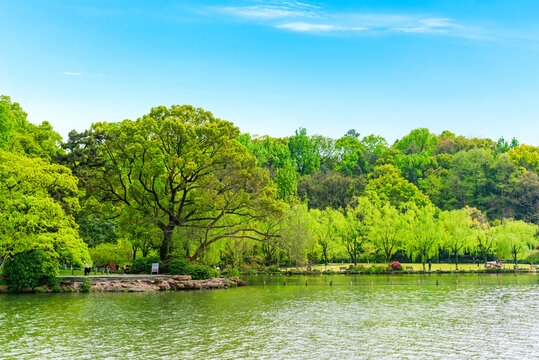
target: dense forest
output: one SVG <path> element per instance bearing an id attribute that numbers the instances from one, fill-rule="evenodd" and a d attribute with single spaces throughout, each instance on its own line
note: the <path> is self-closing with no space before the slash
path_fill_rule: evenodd
<path id="1" fill-rule="evenodd" d="M 379 135 L 360 135 L 361 123 L 338 139 L 309 134 L 304 127 L 285 138 L 245 134 L 230 122 L 215 118 L 210 112 L 188 106 L 157 107 L 138 119 L 111 123 L 97 122 L 83 132 L 72 131 L 64 141 L 47 121 L 38 126 L 28 122 L 21 106 L 2 95 L 0 103 L 0 257 L 5 263 L 20 258 L 38 258 L 45 265 L 94 263 L 97 267 L 113 263 L 129 263 L 140 257 L 158 257 L 163 261 L 175 256 L 210 265 L 224 265 L 236 268 L 280 265 L 301 266 L 314 263 L 342 262 L 388 262 L 395 259 L 425 263 L 429 261 L 486 261 L 495 257 L 516 261 L 537 257 L 539 210 L 539 147 L 504 139 L 468 138 L 446 131 L 436 135 L 425 128 L 415 129 L 392 144 Z"/>

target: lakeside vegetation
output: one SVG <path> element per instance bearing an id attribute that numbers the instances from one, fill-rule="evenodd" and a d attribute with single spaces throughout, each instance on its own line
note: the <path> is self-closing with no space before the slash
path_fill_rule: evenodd
<path id="1" fill-rule="evenodd" d="M 336 262 L 362 263 L 418 262 L 424 271 L 429 262 L 452 261 L 457 270 L 460 262 L 484 263 L 493 260 L 538 263 L 539 183 L 539 148 L 513 140 L 470 139 L 445 131 L 437 135 L 424 128 L 416 129 L 390 146 L 381 135 L 362 136 L 352 129 L 338 139 L 309 134 L 302 127 L 289 137 L 277 138 L 244 134 L 230 122 L 215 118 L 210 112 L 188 106 L 157 107 L 139 119 L 111 123 L 96 123 L 83 132 L 72 131 L 64 142 L 49 123 L 31 125 L 20 105 L 3 95 L 0 100 L 0 255 L 4 277 L 13 290 L 54 281 L 59 265 L 106 267 L 111 264 L 130 264 L 132 271 L 146 272 L 148 264 L 159 262 L 174 273 L 194 272 L 203 276 L 216 276 L 215 266 L 233 271 L 265 267 L 299 267 Z"/>

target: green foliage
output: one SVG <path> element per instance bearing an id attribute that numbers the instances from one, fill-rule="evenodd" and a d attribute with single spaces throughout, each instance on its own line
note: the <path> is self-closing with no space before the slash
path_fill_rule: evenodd
<path id="1" fill-rule="evenodd" d="M 98 267 L 105 267 L 111 264 L 122 264 L 130 261 L 130 252 L 121 246 L 119 246 L 116 244 L 107 243 L 105 244 L 100 244 L 93 248 L 89 248 L 89 253 L 93 262 L 93 266 Z"/>
<path id="2" fill-rule="evenodd" d="M 373 201 L 379 200 L 390 203 L 393 207 L 402 208 L 406 203 L 411 203 L 418 207 L 422 207 L 431 204 L 429 198 L 425 195 L 413 184 L 402 177 L 400 171 L 392 165 L 388 164 L 376 167 L 373 173 L 369 176 L 369 180 L 365 189 L 365 195 Z"/>
<path id="3" fill-rule="evenodd" d="M 218 270 L 212 267 L 204 265 L 196 264 L 190 264 L 186 269 L 184 273 L 186 275 L 191 275 L 192 279 L 198 280 L 199 279 L 208 279 L 215 278 L 221 276 Z"/>
<path id="4" fill-rule="evenodd" d="M 188 260 L 184 258 L 173 258 L 164 264 L 164 272 L 168 272 L 167 273 L 176 275 L 183 274 L 187 271 L 187 268 L 191 265 L 189 261 L 190 260 Z"/>
<path id="5" fill-rule="evenodd" d="M 218 270 L 212 267 L 200 264 L 195 264 L 184 258 L 176 257 L 165 263 L 163 267 L 163 271 L 169 274 L 180 275 L 190 275 L 194 280 L 203 279 L 207 279 L 221 276 Z"/>
<path id="6" fill-rule="evenodd" d="M 380 265 L 377 266 L 372 266 L 368 267 L 364 270 L 364 274 L 379 274 L 386 273 L 390 270 L 388 266 Z"/>
<path id="7" fill-rule="evenodd" d="M 298 184 L 298 195 L 304 200 L 308 201 L 309 208 L 322 209 L 329 207 L 334 209 L 343 208 L 350 204 L 353 198 L 361 194 L 365 186 L 363 178 L 348 176 L 331 170 L 326 172 L 319 172 L 300 178 Z"/>
<path id="8" fill-rule="evenodd" d="M 103 192 L 102 196 L 114 202 L 118 202 L 152 221 L 162 232 L 160 259 L 167 259 L 174 233 L 179 230 L 191 231 L 192 246 L 196 245 L 192 258 L 196 258 L 213 243 L 229 236 L 261 236 L 253 226 L 253 221 L 264 218 L 270 213 L 280 211 L 274 200 L 275 194 L 266 171 L 256 167 L 256 160 L 236 138 L 239 134 L 239 130 L 229 122 L 214 118 L 211 113 L 189 106 L 155 107 L 150 113 L 134 121 L 127 120 L 116 124 L 99 123 L 94 125 L 95 130 L 107 133 L 104 144 L 106 165 L 99 177 L 100 187 Z"/>
<path id="9" fill-rule="evenodd" d="M 439 218 L 439 210 L 432 205 L 426 206 L 418 208 L 413 205 L 406 211 L 407 232 L 407 252 L 412 260 L 420 259 L 423 265 L 423 270 L 425 270 L 425 264 L 438 253 L 438 249 L 442 246 L 441 242 L 443 231 L 442 224 Z"/>
<path id="10" fill-rule="evenodd" d="M 425 152 L 430 153 L 434 152 L 438 140 L 437 136 L 430 133 L 428 129 L 424 128 L 419 128 L 411 131 L 408 135 L 404 137 L 394 145 L 396 149 L 400 150 L 404 154 L 417 154 Z"/>
<path id="11" fill-rule="evenodd" d="M 413 130 L 390 148 L 383 137 L 372 135 L 361 138 L 357 130 L 350 130 L 340 140 L 318 135 L 308 136 L 305 128 L 298 129 L 293 136 L 282 138 L 241 134 L 232 123 L 215 118 L 208 112 L 188 106 L 158 107 L 137 120 L 110 124 L 99 123 L 81 133 L 71 132 L 67 141 L 59 148 L 60 138 L 48 123 L 37 125 L 29 123 L 22 108 L 7 97 L 0 97 L 0 256 L 14 258 L 21 254 L 38 250 L 73 264 L 92 263 L 82 237 L 90 247 L 96 266 L 124 262 L 141 254 L 146 260 L 137 261 L 139 271 L 149 272 L 148 255 L 158 248 L 163 260 L 172 251 L 208 264 L 226 263 L 233 267 L 286 265 L 301 266 L 320 261 L 324 263 L 350 258 L 355 262 L 367 259 L 390 262 L 393 257 L 419 259 L 423 262 L 440 255 L 455 257 L 481 256 L 485 261 L 495 255 L 522 260 L 534 246 L 533 226 L 522 222 L 539 224 L 539 148 L 512 141 L 468 138 L 445 131 L 438 136 L 423 128 Z M 182 272 L 192 269 L 196 276 L 207 276 L 199 265 L 174 258 L 161 266 L 163 271 Z M 122 244 L 116 252 L 109 244 L 117 244 Z"/>
<path id="12" fill-rule="evenodd" d="M 34 288 L 43 285 L 55 285 L 58 272 L 58 262 L 50 256 L 47 252 L 38 250 L 19 253 L 12 258 L 7 258 L 3 268 L 3 274 L 9 290 L 15 292 L 19 291 L 23 288 Z"/>
<path id="13" fill-rule="evenodd" d="M 71 174 L 70 170 L 60 165 L 51 164 L 47 161 L 37 158 L 30 158 L 12 153 L 0 151 L 0 210 L 0 254 L 11 257 L 17 254 L 37 250 L 47 251 L 54 258 L 60 257 L 74 264 L 80 265 L 89 258 L 86 246 L 79 237 L 76 224 L 73 216 L 79 209 L 76 180 Z"/>
<path id="14" fill-rule="evenodd" d="M 523 144 L 513 148 L 507 152 L 507 153 L 510 158 L 516 165 L 521 167 L 529 171 L 535 171 L 535 173 L 539 172 L 539 148 Z"/>
<path id="15" fill-rule="evenodd" d="M 369 237 L 372 244 L 377 251 L 382 254 L 387 264 L 396 252 L 404 247 L 404 239 L 406 235 L 407 225 L 401 213 L 394 207 L 387 203 L 374 209 L 373 210 L 373 223 Z"/>
<path id="16" fill-rule="evenodd" d="M 237 268 L 229 268 L 221 274 L 229 278 L 233 277 L 237 277 L 239 278 L 242 276 Z"/>
<path id="17" fill-rule="evenodd" d="M 499 256 L 503 258 L 510 259 L 515 263 L 529 253 L 530 249 L 536 249 L 539 242 L 539 229 L 537 225 L 526 223 L 522 221 L 517 221 L 510 219 L 506 219 L 501 225 L 491 228 L 490 233 L 494 238 L 497 245 L 497 251 Z"/>
<path id="18" fill-rule="evenodd" d="M 39 125 L 32 124 L 26 120 L 27 115 L 22 109 L 18 103 L 12 103 L 8 96 L 0 96 L 0 150 L 5 150 L 25 155 L 31 157 L 40 157 L 46 159 L 54 159 L 62 150 L 58 147 L 61 140 L 60 135 L 53 130 L 51 125 L 46 121 Z"/>
<path id="19" fill-rule="evenodd" d="M 467 209 L 460 209 L 441 213 L 439 218 L 444 229 L 441 247 L 446 249 L 455 256 L 456 270 L 458 270 L 458 254 L 461 252 L 472 248 L 475 237 L 475 232 L 473 228 L 474 224 L 470 211 Z"/>
<path id="20" fill-rule="evenodd" d="M 117 233 L 118 231 L 118 226 L 116 222 L 103 219 L 93 214 L 88 214 L 85 216 L 79 217 L 78 222 L 80 235 L 89 246 L 95 246 L 107 243 L 111 244 L 116 242 L 118 237 Z"/>
<path id="21" fill-rule="evenodd" d="M 150 274 L 151 272 L 152 264 L 155 263 L 159 263 L 161 264 L 162 262 L 158 256 L 147 256 L 149 257 L 144 257 L 138 258 L 134 261 L 131 267 L 130 272 L 136 274 Z"/>
<path id="22" fill-rule="evenodd" d="M 90 290 L 92 286 L 87 280 L 88 279 L 84 278 L 81 284 L 81 289 L 79 290 L 83 293 L 88 293 Z"/>
<path id="23" fill-rule="evenodd" d="M 536 251 L 531 251 L 527 257 L 525 258 L 525 262 L 535 264 L 539 263 L 539 251 L 534 250 Z"/>
<path id="24" fill-rule="evenodd" d="M 339 229 L 343 243 L 350 257 L 352 263 L 357 266 L 360 253 L 364 250 L 363 245 L 367 240 L 372 227 L 375 215 L 375 206 L 367 197 L 359 197 L 355 203 L 346 209 L 345 221 L 339 228 Z"/>
<path id="25" fill-rule="evenodd" d="M 307 132 L 305 128 L 299 128 L 295 133 L 295 135 L 289 138 L 289 143 L 288 143 L 292 159 L 295 163 L 299 174 L 303 175 L 312 173 L 318 170 L 320 166 L 320 157 L 318 153 L 316 144 L 312 139 L 307 136 Z"/>
<path id="26" fill-rule="evenodd" d="M 357 138 L 349 136 L 344 136 L 335 143 L 335 148 L 341 152 L 341 160 L 335 164 L 335 169 L 349 175 L 357 175 L 367 173 L 367 163 L 364 156 L 365 148 L 364 146 Z"/>

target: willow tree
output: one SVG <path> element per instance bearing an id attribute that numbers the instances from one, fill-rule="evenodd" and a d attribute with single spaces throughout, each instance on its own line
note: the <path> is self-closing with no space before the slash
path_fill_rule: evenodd
<path id="1" fill-rule="evenodd" d="M 338 237 L 337 227 L 344 222 L 344 216 L 340 211 L 332 209 L 329 207 L 322 211 L 317 209 L 310 210 L 310 213 L 314 220 L 314 234 L 321 253 L 321 257 L 326 270 L 331 255 L 337 246 L 336 238 Z"/>
<path id="2" fill-rule="evenodd" d="M 375 212 L 375 206 L 368 198 L 364 197 L 358 198 L 353 206 L 348 206 L 346 210 L 344 226 L 340 228 L 341 236 L 343 243 L 355 267 L 357 267 L 358 259 L 360 254 L 363 250 L 364 245 L 368 239 L 371 229 Z"/>
<path id="3" fill-rule="evenodd" d="M 443 235 L 443 229 L 438 215 L 439 211 L 435 206 L 431 205 L 418 208 L 412 205 L 408 210 L 406 214 L 407 224 L 407 251 L 409 256 L 414 260 L 419 257 L 422 263 L 424 272 L 426 270 L 425 263 L 436 255 L 440 246 L 440 241 Z"/>
<path id="4" fill-rule="evenodd" d="M 254 222 L 276 209 L 274 200 L 275 192 L 270 182 L 267 172 L 256 167 L 256 160 L 236 139 L 240 132 L 232 123 L 215 118 L 211 113 L 199 108 L 175 105 L 169 108 L 161 106 L 152 109 L 150 113 L 134 121 L 126 120 L 119 123 L 99 123 L 94 125 L 94 131 L 104 131 L 106 139 L 103 145 L 106 164 L 100 173 L 99 186 L 104 199 L 120 203 L 153 219 L 163 235 L 160 247 L 160 258 L 168 259 L 172 237 L 175 231 L 181 229 L 198 234 L 198 240 L 191 256 L 195 260 L 209 245 L 222 238 L 248 238 L 264 241 L 268 236 L 253 226 Z"/>
<path id="5" fill-rule="evenodd" d="M 373 246 L 383 255 L 386 262 L 389 263 L 391 258 L 403 245 L 404 236 L 406 235 L 406 223 L 404 220 L 404 215 L 394 207 L 387 203 L 378 208 L 374 217 L 370 240 Z"/>
<path id="6" fill-rule="evenodd" d="M 503 224 L 490 228 L 490 235 L 496 239 L 498 256 L 513 260 L 516 270 L 518 261 L 523 256 L 532 249 L 536 249 L 539 242 L 539 229 L 537 225 L 511 219 L 504 219 Z"/>
<path id="7" fill-rule="evenodd" d="M 476 234 L 473 228 L 474 225 L 472 217 L 469 210 L 465 208 L 457 210 L 443 212 L 440 217 L 442 225 L 445 231 L 443 239 L 444 239 L 442 246 L 448 250 L 450 254 L 454 254 L 456 270 L 458 270 L 458 253 L 466 249 L 471 248 L 476 235 Z"/>

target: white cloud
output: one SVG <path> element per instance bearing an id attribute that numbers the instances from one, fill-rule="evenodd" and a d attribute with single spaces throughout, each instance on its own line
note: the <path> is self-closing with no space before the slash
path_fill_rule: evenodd
<path id="1" fill-rule="evenodd" d="M 83 75 L 81 73 L 71 72 L 64 71 L 63 73 L 64 75 L 73 76 L 79 76 Z"/>
<path id="2" fill-rule="evenodd" d="M 423 24 L 427 27 L 449 27 L 453 26 L 451 19 L 447 18 L 431 18 L 427 19 L 423 19 L 418 21 Z"/>
<path id="3" fill-rule="evenodd" d="M 450 30 L 463 27 L 453 23 L 451 19 L 447 18 L 428 18 L 426 19 L 420 19 L 414 24 L 410 26 L 396 28 L 395 30 L 408 33 L 427 33 L 433 34 L 437 33 L 441 34 L 450 32 Z"/>
<path id="4" fill-rule="evenodd" d="M 476 27 L 465 26 L 452 19 L 445 17 L 428 17 L 411 14 L 389 13 L 342 12 L 338 13 L 329 12 L 319 6 L 310 4 L 306 2 L 275 0 L 245 0 L 248 6 L 232 6 L 212 8 L 222 14 L 250 21 L 262 26 L 269 26 L 289 31 L 308 33 L 361 32 L 372 35 L 397 33 L 410 34 L 428 34 L 480 39 L 483 31 Z"/>
<path id="5" fill-rule="evenodd" d="M 274 26 L 277 28 L 289 30 L 297 32 L 319 32 L 342 31 L 359 31 L 366 30 L 366 28 L 358 27 L 351 28 L 347 27 L 325 24 L 316 24 L 300 22 L 293 23 L 287 23 L 281 24 Z"/>
<path id="6" fill-rule="evenodd" d="M 257 5 L 255 6 L 231 7 L 225 7 L 220 9 L 221 11 L 238 17 L 249 18 L 267 19 L 303 17 L 315 17 L 314 11 L 306 10 L 302 8 L 292 7 L 285 5 L 277 6 L 279 5 Z"/>

